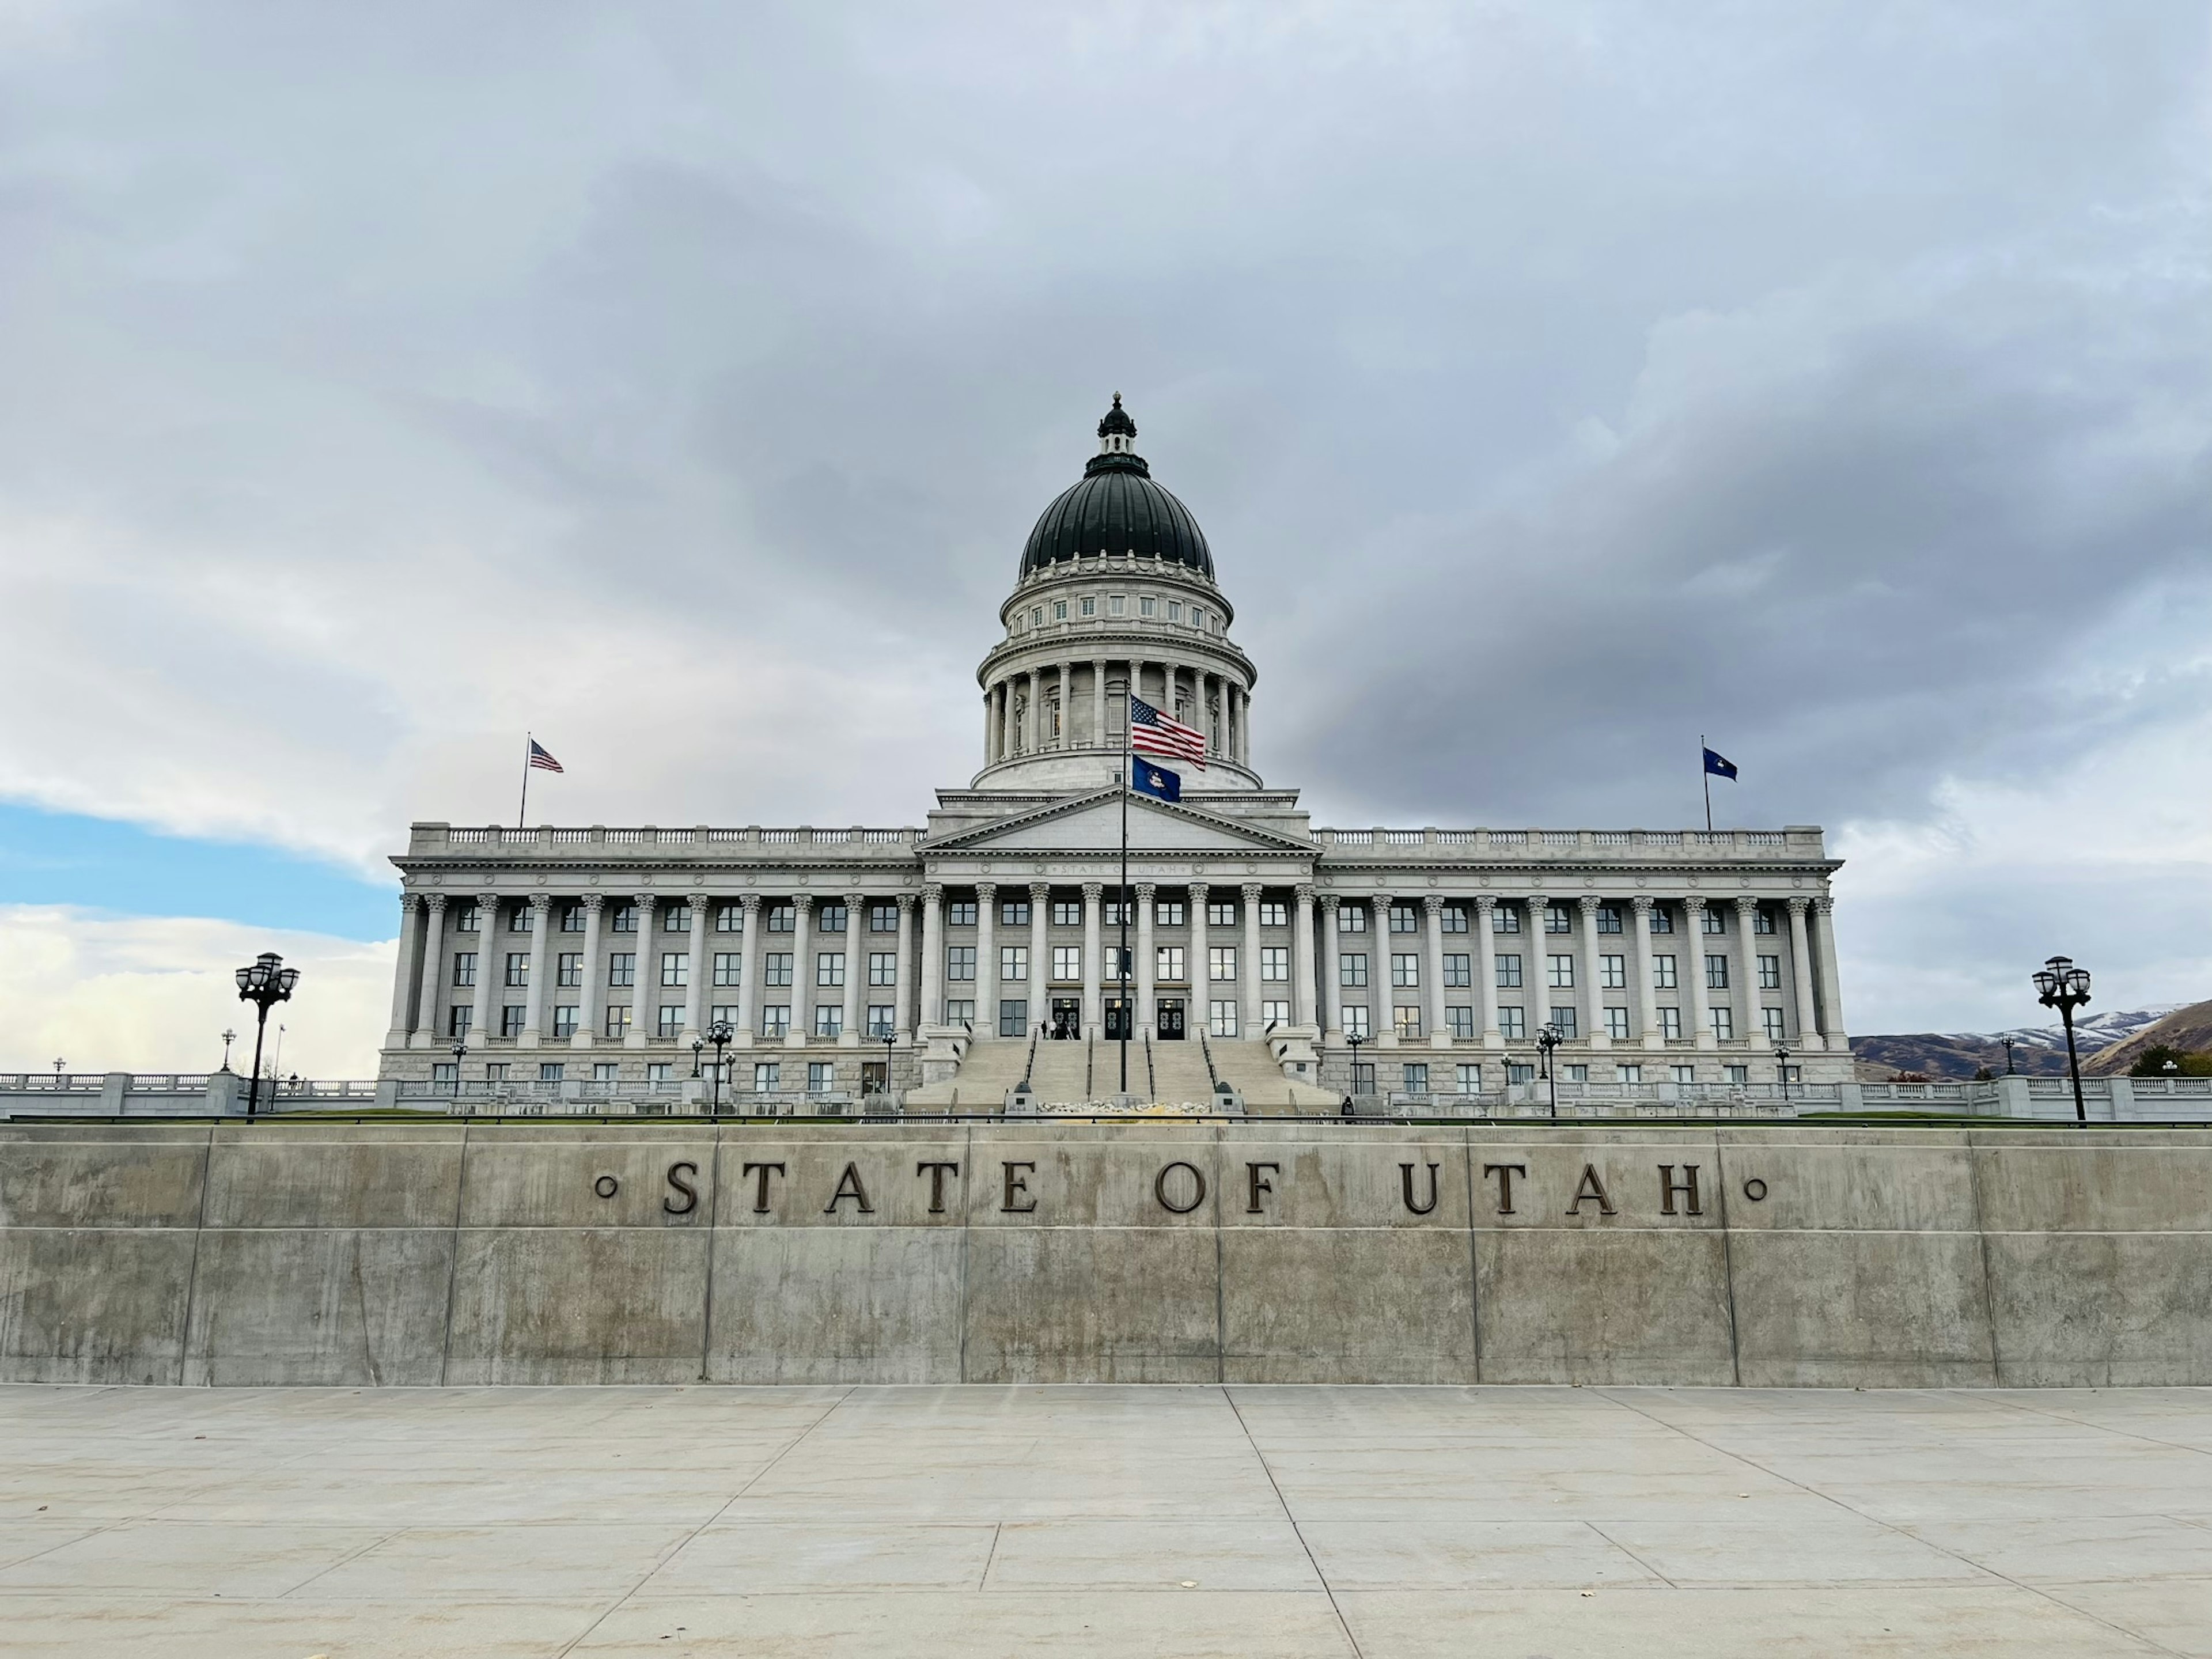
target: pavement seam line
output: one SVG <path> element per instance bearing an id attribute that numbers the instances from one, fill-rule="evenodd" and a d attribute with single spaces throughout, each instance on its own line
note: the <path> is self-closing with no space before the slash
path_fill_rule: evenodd
<path id="1" fill-rule="evenodd" d="M 1994 1403 L 2051 1421 L 2065 1423 L 2095 1432 L 2204 1456 L 2212 1456 L 2212 1449 L 2160 1439 L 2156 1437 L 2096 1423 L 2047 1408 L 2007 1399 L 1992 1399 Z"/>
<path id="2" fill-rule="evenodd" d="M 1325 1595 L 1355 1659 L 1364 1659 L 1360 1645 L 1351 1629 L 1334 1589 L 1304 1534 L 1303 1528 L 1288 1505 L 1265 1454 L 1256 1443 L 1229 1387 L 1224 1385 L 1220 1390 L 1270 1485 L 1275 1497 Z"/>
<path id="3" fill-rule="evenodd" d="M 385 1533 L 317 1571 L 269 1600 L 282 1601 L 295 1595 L 329 1573 L 415 1528 L 401 1526 Z"/>
<path id="4" fill-rule="evenodd" d="M 994 1535 L 986 1560 L 976 1587 L 979 1593 L 985 1589 L 991 1568 L 995 1560 L 995 1555 L 1003 1531 L 1005 1522 L 1000 1522 L 994 1524 Z"/>
<path id="5" fill-rule="evenodd" d="M 1585 1519 L 1579 1522 L 1620 1551 L 1670 1589 L 1680 1589 L 1681 1586 L 1629 1546 L 1606 1531 L 1600 1522 Z"/>

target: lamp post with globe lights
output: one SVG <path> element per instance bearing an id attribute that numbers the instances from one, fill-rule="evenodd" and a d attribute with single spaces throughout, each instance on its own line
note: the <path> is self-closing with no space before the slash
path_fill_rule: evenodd
<path id="1" fill-rule="evenodd" d="M 2074 1027 L 2074 1010 L 2090 1002 L 2091 975 L 2087 970 L 2075 966 L 2069 957 L 2056 955 L 2032 976 L 2042 1006 L 2059 1011 L 2066 1037 L 2070 1077 L 2078 1122 L 2086 1124 L 2087 1120 Z"/>
<path id="2" fill-rule="evenodd" d="M 1548 1023 L 1539 1030 L 1536 1039 L 1543 1075 L 1549 1085 L 1549 1100 L 1550 1117 L 1557 1120 L 1557 1084 L 1556 1067 L 1553 1060 L 1553 1051 L 1565 1042 L 1564 1033 L 1558 1024 Z"/>
<path id="3" fill-rule="evenodd" d="M 714 1046 L 714 1054 L 710 1115 L 720 1115 L 720 1092 L 724 1075 L 724 1050 L 734 1039 L 735 1029 L 729 1020 L 716 1018 L 708 1026 L 703 1034 L 705 1041 Z"/>
<path id="4" fill-rule="evenodd" d="M 252 1118 L 257 1112 L 263 1043 L 267 1019 L 271 1007 L 291 998 L 300 974 L 299 969 L 284 967 L 280 954 L 264 951 L 252 965 L 235 969 L 234 977 L 240 1000 L 252 1002 L 257 1007 L 256 1045 L 247 1103 L 247 1117 Z"/>

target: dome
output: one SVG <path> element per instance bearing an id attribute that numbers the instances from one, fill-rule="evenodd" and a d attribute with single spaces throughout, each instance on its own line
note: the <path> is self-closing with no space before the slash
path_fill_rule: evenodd
<path id="1" fill-rule="evenodd" d="M 1133 555 L 1181 564 L 1212 580 L 1214 572 L 1206 540 L 1186 506 L 1151 477 L 1148 465 L 1131 447 L 1137 430 L 1116 392 L 1112 407 L 1097 428 L 1103 447 L 1086 463 L 1084 477 L 1062 493 L 1045 509 L 1029 537 L 1021 563 L 1021 576 L 1081 557 Z"/>

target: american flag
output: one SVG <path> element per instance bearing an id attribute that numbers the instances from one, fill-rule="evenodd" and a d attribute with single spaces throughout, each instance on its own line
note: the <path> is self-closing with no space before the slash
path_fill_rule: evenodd
<path id="1" fill-rule="evenodd" d="M 1131 698 L 1131 747 L 1135 752 L 1155 755 L 1171 760 L 1187 762 L 1204 770 L 1206 744 L 1203 732 L 1180 723 L 1140 699 Z"/>
<path id="2" fill-rule="evenodd" d="M 528 768 L 535 769 L 543 769 L 556 773 L 562 773 L 564 769 L 560 763 L 533 738 L 528 739 Z"/>

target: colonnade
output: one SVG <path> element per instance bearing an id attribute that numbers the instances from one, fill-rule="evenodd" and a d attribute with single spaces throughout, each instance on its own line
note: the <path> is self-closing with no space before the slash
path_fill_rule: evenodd
<path id="1" fill-rule="evenodd" d="M 1151 658 L 1068 660 L 1015 672 L 994 682 L 984 694 L 986 763 L 1070 749 L 1119 749 L 1123 739 L 1116 712 L 1109 708 L 1109 697 L 1134 684 L 1138 697 L 1206 732 L 1209 752 L 1236 764 L 1249 765 L 1249 691 L 1238 678 L 1195 665 Z M 1048 692 L 1056 695 L 1060 730 L 1050 731 L 1045 717 Z M 1188 692 L 1189 719 L 1178 713 L 1178 695 Z M 1076 713 L 1079 707 L 1087 709 L 1079 739 Z"/>

